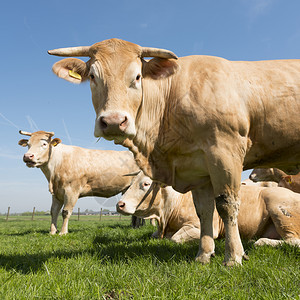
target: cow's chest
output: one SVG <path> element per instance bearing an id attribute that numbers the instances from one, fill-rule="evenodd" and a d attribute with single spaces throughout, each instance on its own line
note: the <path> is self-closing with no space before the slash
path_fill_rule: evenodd
<path id="1" fill-rule="evenodd" d="M 171 186 L 179 192 L 183 193 L 201 186 L 206 183 L 209 178 L 205 160 L 205 155 L 203 151 L 196 151 L 192 153 L 181 154 L 175 153 L 169 153 L 153 152 L 150 156 L 149 162 L 152 170 L 152 175 L 153 179 L 164 183 Z"/>

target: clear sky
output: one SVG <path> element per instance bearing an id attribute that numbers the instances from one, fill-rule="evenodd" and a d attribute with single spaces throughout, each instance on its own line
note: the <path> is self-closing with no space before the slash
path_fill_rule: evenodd
<path id="1" fill-rule="evenodd" d="M 219 56 L 232 60 L 256 60 L 290 58 L 300 58 L 300 0 L 232 0 L 142 1 L 93 1 L 29 0 L 27 1 L 6 1 L 1 4 L 0 17 L 1 64 L 0 113 L 0 212 L 5 213 L 9 205 L 12 212 L 31 211 L 34 206 L 39 210 L 50 210 L 51 201 L 47 181 L 39 169 L 28 169 L 22 161 L 22 157 L 26 149 L 17 145 L 20 137 L 18 130 L 34 131 L 38 130 L 55 131 L 55 136 L 62 139 L 63 143 L 81 146 L 86 148 L 122 150 L 111 142 L 103 140 L 96 144 L 96 140 L 93 135 L 95 114 L 92 105 L 89 84 L 74 85 L 56 77 L 51 71 L 52 66 L 59 58 L 47 55 L 47 50 L 60 47 L 90 45 L 108 38 L 120 38 L 145 46 L 169 49 L 179 56 L 198 54 Z M 83 210 L 87 209 L 114 208 L 115 200 L 107 202 L 103 201 L 98 202 L 93 198 L 81 198 L 76 206 Z M 244 179 L 250 173 L 243 173 Z"/>

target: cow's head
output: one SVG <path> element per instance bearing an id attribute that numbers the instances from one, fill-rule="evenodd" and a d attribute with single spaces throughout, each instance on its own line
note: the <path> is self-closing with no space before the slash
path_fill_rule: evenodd
<path id="1" fill-rule="evenodd" d="M 157 194 L 159 190 L 159 185 L 153 182 L 149 177 L 145 176 L 143 172 L 140 172 L 133 180 L 131 185 L 122 197 L 120 201 L 116 204 L 117 211 L 122 214 L 129 215 L 133 214 L 137 216 L 144 217 L 150 217 L 156 209 L 155 205 L 159 205 L 159 201 L 156 198 Z"/>
<path id="2" fill-rule="evenodd" d="M 266 181 L 272 181 L 274 177 L 274 169 L 272 168 L 256 168 L 258 169 L 253 169 L 253 170 L 249 176 L 249 180 L 250 178 L 253 182 Z"/>
<path id="3" fill-rule="evenodd" d="M 40 167 L 48 162 L 51 154 L 51 147 L 57 146 L 61 141 L 59 138 L 51 139 L 54 134 L 53 132 L 39 131 L 32 133 L 27 132 L 23 131 L 19 131 L 19 133 L 25 135 L 30 136 L 30 139 L 22 139 L 17 143 L 24 147 L 28 146 L 28 151 L 23 155 L 23 160 L 28 167 Z"/>
<path id="4" fill-rule="evenodd" d="M 165 78 L 175 73 L 177 68 L 176 55 L 170 51 L 162 49 L 143 47 L 132 43 L 117 39 L 110 39 L 85 47 L 79 47 L 65 48 L 48 51 L 49 54 L 60 56 L 74 56 L 91 57 L 87 62 L 74 58 L 67 58 L 60 61 L 53 65 L 53 71 L 57 76 L 74 83 L 80 83 L 89 79 L 92 95 L 92 99 L 96 115 L 94 135 L 97 137 L 103 137 L 109 140 L 122 141 L 128 138 L 133 138 L 136 133 L 135 122 L 143 97 L 143 80 L 147 78 L 154 80 Z M 142 57 L 155 57 L 147 62 Z"/>

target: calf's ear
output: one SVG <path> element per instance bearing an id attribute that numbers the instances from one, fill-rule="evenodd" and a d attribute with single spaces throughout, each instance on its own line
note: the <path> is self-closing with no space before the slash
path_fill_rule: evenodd
<path id="1" fill-rule="evenodd" d="M 166 78 L 176 73 L 178 66 L 175 59 L 154 58 L 149 61 L 143 61 L 143 65 L 142 74 L 143 78 L 150 77 L 153 79 L 159 79 Z"/>
<path id="2" fill-rule="evenodd" d="M 287 183 L 291 184 L 292 182 L 292 177 L 289 175 L 288 175 L 284 177 L 284 179 Z"/>
<path id="3" fill-rule="evenodd" d="M 61 140 L 58 138 L 54 138 L 53 141 L 52 139 L 50 144 L 54 147 L 58 145 L 60 142 L 61 144 Z"/>
<path id="4" fill-rule="evenodd" d="M 87 64 L 83 61 L 79 59 L 75 58 L 67 58 L 59 61 L 53 65 L 52 70 L 57 76 L 66 80 L 70 82 L 79 84 L 80 83 L 88 79 L 88 69 Z"/>
<path id="5" fill-rule="evenodd" d="M 19 140 L 18 144 L 23 147 L 26 147 L 28 144 L 28 139 L 22 139 L 20 140 Z"/>

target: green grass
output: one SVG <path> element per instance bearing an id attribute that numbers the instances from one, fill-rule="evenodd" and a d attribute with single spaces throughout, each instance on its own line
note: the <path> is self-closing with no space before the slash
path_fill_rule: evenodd
<path id="1" fill-rule="evenodd" d="M 300 299 L 300 249 L 286 245 L 275 248 L 265 246 L 256 250 L 251 242 L 244 242 L 245 248 L 251 259 L 244 262 L 242 267 L 227 268 L 222 265 L 224 254 L 224 240 L 216 241 L 216 256 L 209 265 L 203 266 L 193 261 L 198 249 L 198 243 L 178 245 L 166 240 L 153 240 L 150 235 L 156 230 L 150 225 L 137 229 L 130 228 L 130 218 L 104 217 L 99 222 L 99 216 L 81 216 L 79 222 L 75 215 L 71 220 L 69 226 L 70 233 L 66 236 L 49 236 L 48 231 L 50 224 L 50 217 L 36 217 L 34 221 L 29 218 L 15 217 L 6 222 L 4 216 L 0 221 L 0 299 L 275 299 Z"/>

